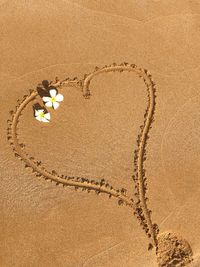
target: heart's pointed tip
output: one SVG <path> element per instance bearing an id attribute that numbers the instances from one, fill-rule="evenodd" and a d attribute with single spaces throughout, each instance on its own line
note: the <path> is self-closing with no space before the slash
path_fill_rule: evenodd
<path id="1" fill-rule="evenodd" d="M 83 96 L 85 99 L 89 99 L 91 95 L 92 94 L 88 91 L 84 93 L 83 92 Z"/>

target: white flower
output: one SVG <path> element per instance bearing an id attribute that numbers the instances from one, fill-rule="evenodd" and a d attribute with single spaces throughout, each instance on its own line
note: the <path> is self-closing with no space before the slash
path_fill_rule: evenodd
<path id="1" fill-rule="evenodd" d="M 63 101 L 64 98 L 63 95 L 59 94 L 58 95 L 55 89 L 51 89 L 49 92 L 51 97 L 44 97 L 42 98 L 45 103 L 46 106 L 49 107 L 54 107 L 52 108 L 56 109 L 58 108 L 60 103 L 59 102 Z"/>
<path id="2" fill-rule="evenodd" d="M 50 120 L 50 113 L 44 113 L 44 109 L 38 109 L 40 110 L 35 110 L 35 118 L 40 121 L 43 122 L 49 122 Z"/>

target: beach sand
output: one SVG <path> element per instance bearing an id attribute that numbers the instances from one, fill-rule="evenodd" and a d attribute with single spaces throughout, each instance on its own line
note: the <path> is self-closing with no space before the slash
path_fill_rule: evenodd
<path id="1" fill-rule="evenodd" d="M 37 172 L 27 166 L 14 155 L 15 144 L 11 138 L 8 143 L 10 110 L 15 110 L 25 95 L 29 95 L 29 89 L 35 90 L 43 80 L 54 81 L 57 76 L 60 82 L 67 78 L 84 81 L 84 74 L 95 73 L 95 67 L 106 68 L 115 63 L 126 69 L 125 61 L 136 66 L 144 74 L 146 69 L 151 73 L 149 83 L 152 82 L 156 90 L 156 102 L 153 119 L 146 146 L 146 162 L 142 157 L 147 179 L 146 204 L 152 213 L 147 212 L 146 217 L 150 216 L 150 223 L 158 225 L 159 233 L 155 240 L 167 240 L 168 233 L 178 239 L 186 250 L 186 259 L 169 262 L 167 258 L 163 266 L 200 266 L 200 204 L 200 160 L 199 156 L 200 146 L 200 80 L 199 75 L 200 53 L 200 1 L 179 0 L 175 1 L 87 0 L 44 0 L 40 1 L 32 0 L 2 0 L 0 4 L 0 49 L 1 53 L 0 74 L 0 132 L 0 266 L 6 267 L 156 267 L 169 245 L 163 242 L 157 250 L 157 255 L 155 248 L 148 250 L 150 240 L 134 214 L 134 208 L 127 205 L 118 205 L 119 197 L 110 197 L 105 193 L 96 194 L 94 190 L 88 193 L 78 188 L 63 186 L 36 176 Z M 28 155 L 41 162 L 42 166 L 51 173 L 54 169 L 58 174 L 97 180 L 105 179 L 115 189 L 125 188 L 129 197 L 137 200 L 135 185 L 132 176 L 134 172 L 134 150 L 137 150 L 137 137 L 141 132 L 140 126 L 144 123 L 144 114 L 149 103 L 147 84 L 134 72 L 104 72 L 94 77 L 89 86 L 92 95 L 87 100 L 83 95 L 82 87 L 58 87 L 58 92 L 64 96 L 64 100 L 56 110 L 48 108 L 51 115 L 51 123 L 43 123 L 36 120 L 33 114 L 33 104 L 42 103 L 39 95 L 32 101 L 20 113 L 17 135 L 19 142 L 25 144 L 25 150 Z M 174 249 L 181 247 L 180 242 Z M 173 260 L 173 256 L 169 256 L 169 260 Z"/>

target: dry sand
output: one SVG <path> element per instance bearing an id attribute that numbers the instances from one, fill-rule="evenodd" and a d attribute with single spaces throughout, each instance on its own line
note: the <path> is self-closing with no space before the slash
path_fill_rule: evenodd
<path id="1" fill-rule="evenodd" d="M 38 0 L 0 0 L 0 49 L 1 53 L 0 76 L 1 87 L 0 102 L 0 169 L 0 267 L 157 267 L 159 261 L 165 266 L 200 266 L 200 204 L 200 179 L 199 175 L 200 163 L 199 153 L 200 149 L 200 80 L 199 75 L 200 53 L 200 2 L 185 0 L 168 1 L 128 0 Z M 93 190 L 89 193 L 62 185 L 71 182 L 76 184 L 78 180 L 62 180 L 60 185 L 36 176 L 40 171 L 40 165 L 37 170 L 33 163 L 25 162 L 28 167 L 31 163 L 33 168 L 25 168 L 25 163 L 14 156 L 13 147 L 26 162 L 26 157 L 17 146 L 17 139 L 12 125 L 10 144 L 7 139 L 9 111 L 14 110 L 24 95 L 29 95 L 29 89 L 35 90 L 38 84 L 45 80 L 53 81 L 57 75 L 61 81 L 66 78 L 84 80 L 84 75 L 95 71 L 95 65 L 101 68 L 114 62 L 136 64 L 140 73 L 146 74 L 140 68 L 147 69 L 152 75 L 147 74 L 145 82 L 133 72 L 113 72 L 96 75 L 90 83 L 91 97 L 85 100 L 81 87 L 59 87 L 58 92 L 64 95 L 64 100 L 57 110 L 48 109 L 51 114 L 51 122 L 47 124 L 38 122 L 33 115 L 33 104 L 41 100 L 39 96 L 28 103 L 22 113 L 18 108 L 19 121 L 17 135 L 19 142 L 25 144 L 25 151 L 29 155 L 42 162 L 42 166 L 50 172 L 55 169 L 60 175 L 77 176 L 97 180 L 106 179 L 113 188 L 127 188 L 127 197 L 120 193 L 116 198 L 103 193 L 98 196 Z M 140 195 L 140 203 L 144 217 L 143 223 L 155 237 L 148 238 L 134 212 L 136 206 L 131 204 L 130 197 L 137 201 L 135 185 L 132 179 L 134 171 L 134 151 L 137 147 L 137 136 L 141 131 L 140 127 L 144 122 L 144 115 L 148 102 L 147 88 L 151 91 L 155 86 L 157 95 L 154 118 L 147 142 L 144 166 L 146 170 L 148 202 L 144 202 L 141 197 L 144 180 L 139 181 Z M 150 229 L 153 222 L 159 226 L 159 236 L 155 229 Z M 155 248 L 148 250 L 149 243 L 155 244 L 157 248 L 157 255 Z M 129 205 L 118 205 L 120 198 L 125 198 L 124 202 Z M 113 195 L 117 192 L 108 188 Z M 181 250 L 182 264 L 179 260 Z M 95 191 L 104 189 L 104 185 Z M 186 264 L 193 257 L 192 263 Z M 148 209 L 152 210 L 151 217 Z M 152 78 L 154 82 L 151 89 Z"/>

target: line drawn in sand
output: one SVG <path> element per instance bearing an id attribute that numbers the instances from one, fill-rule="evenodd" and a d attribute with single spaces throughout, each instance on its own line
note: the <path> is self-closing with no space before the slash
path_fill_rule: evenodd
<path id="1" fill-rule="evenodd" d="M 87 192 L 94 191 L 98 194 L 103 193 L 118 200 L 118 204 L 130 207 L 144 230 L 149 240 L 149 250 L 154 248 L 159 266 L 185 266 L 192 261 L 192 251 L 187 241 L 173 233 L 168 232 L 159 234 L 159 230 L 158 225 L 152 222 L 151 211 L 148 207 L 147 202 L 148 199 L 146 195 L 147 189 L 147 181 L 146 172 L 144 168 L 144 163 L 146 159 L 146 147 L 149 136 L 149 132 L 153 124 L 156 104 L 156 87 L 151 74 L 148 70 L 138 67 L 134 64 L 125 63 L 119 64 L 114 63 L 100 68 L 95 66 L 95 70 L 89 74 L 85 74 L 83 79 L 73 78 L 75 79 L 67 79 L 60 81 L 56 78 L 56 82 L 50 82 L 46 87 L 56 89 L 63 86 L 70 87 L 74 87 L 78 88 L 86 99 L 91 98 L 90 87 L 90 81 L 96 76 L 103 73 L 114 72 L 132 72 L 142 79 L 145 84 L 147 91 L 148 104 L 144 114 L 144 121 L 140 128 L 141 130 L 137 139 L 137 148 L 134 152 L 134 171 L 133 180 L 136 191 L 133 197 L 127 195 L 127 190 L 123 188 L 117 189 L 111 186 L 105 179 L 97 180 L 92 180 L 82 177 L 72 177 L 65 175 L 59 175 L 54 171 L 49 171 L 44 168 L 41 163 L 26 153 L 24 145 L 19 143 L 18 132 L 18 125 L 20 116 L 28 104 L 29 104 L 39 96 L 38 90 L 30 90 L 30 95 L 25 95 L 21 103 L 16 106 L 16 110 L 10 112 L 12 118 L 8 122 L 8 130 L 7 128 L 8 139 L 16 157 L 25 162 L 25 168 L 31 168 L 34 173 L 38 176 L 64 186 L 70 186 L 75 188 L 75 190 L 80 189 Z"/>

